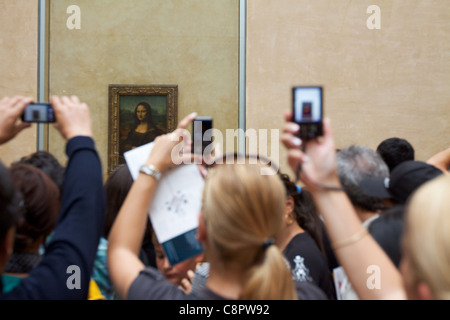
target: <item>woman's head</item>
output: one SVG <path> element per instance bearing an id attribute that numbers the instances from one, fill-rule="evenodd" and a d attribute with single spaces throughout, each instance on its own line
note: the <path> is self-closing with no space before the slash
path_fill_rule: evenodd
<path id="1" fill-rule="evenodd" d="M 103 232 L 103 236 L 107 238 L 118 213 L 133 183 L 133 179 L 127 165 L 126 164 L 122 164 L 115 169 L 110 175 L 105 183 L 104 190 L 105 188 L 106 199 L 107 203 L 106 208 L 104 229 Z"/>
<path id="2" fill-rule="evenodd" d="M 10 256 L 13 250 L 14 236 L 15 228 L 21 216 L 20 213 L 20 203 L 22 200 L 21 194 L 17 191 L 12 182 L 11 175 L 7 167 L 0 161 L 0 274 L 4 272 L 4 267 Z"/>
<path id="3" fill-rule="evenodd" d="M 450 275 L 448 271 L 450 267 L 450 217 L 449 213 L 450 203 L 450 176 L 443 175 L 428 182 L 419 188 L 413 195 L 407 207 L 405 232 L 403 240 L 404 252 L 401 267 L 409 297 L 414 299 L 421 298 L 442 299 L 446 300 L 450 299 Z"/>
<path id="4" fill-rule="evenodd" d="M 12 182 L 11 174 L 6 166 L 0 161 L 0 243 L 3 243 L 8 232 L 11 228 L 15 227 L 17 223 L 20 218 L 20 207 L 19 205 L 22 199 L 21 195 L 17 191 Z"/>
<path id="5" fill-rule="evenodd" d="M 322 225 L 323 225 L 312 197 L 309 191 L 304 188 L 297 187 L 297 186 L 290 178 L 287 174 L 280 174 L 281 181 L 283 182 L 286 192 L 286 197 L 290 200 L 289 204 L 292 203 L 292 217 L 300 227 L 310 234 L 320 249 L 323 250 L 322 235 Z"/>
<path id="6" fill-rule="evenodd" d="M 159 270 L 168 281 L 181 286 L 181 283 L 184 278 L 188 278 L 187 272 L 190 270 L 194 271 L 198 263 L 202 261 L 203 255 L 201 254 L 187 259 L 175 265 L 171 265 L 164 251 L 163 246 L 159 242 L 154 232 L 152 232 L 152 242 L 155 249 L 155 255 L 156 265 Z"/>
<path id="7" fill-rule="evenodd" d="M 141 102 L 136 106 L 134 114 L 135 122 L 137 124 L 142 123 L 146 123 L 149 125 L 153 124 L 152 123 L 152 110 L 150 104 L 146 102 Z"/>
<path id="8" fill-rule="evenodd" d="M 217 166 L 209 172 L 205 185 L 203 196 L 202 218 L 206 231 L 204 242 L 207 259 L 213 259 L 222 268 L 242 275 L 243 282 L 242 299 L 277 299 L 296 298 L 291 275 L 279 249 L 273 245 L 266 247 L 265 242 L 276 237 L 282 226 L 282 214 L 284 210 L 285 198 L 285 191 L 282 183 L 277 175 L 261 175 L 262 165 L 236 164 Z"/>
<path id="9" fill-rule="evenodd" d="M 60 190 L 60 193 L 62 193 L 64 179 L 64 175 L 65 169 L 59 162 L 54 155 L 47 151 L 41 150 L 24 157 L 23 157 L 18 161 L 12 164 L 12 166 L 23 164 L 28 164 L 38 168 L 45 172 L 56 184 Z"/>
<path id="10" fill-rule="evenodd" d="M 17 225 L 14 248 L 14 252 L 23 252 L 28 251 L 31 245 L 36 246 L 37 241 L 44 241 L 47 236 L 52 232 L 56 224 L 60 204 L 60 200 L 59 188 L 51 178 L 40 169 L 30 165 L 20 164 L 11 167 L 10 171 L 13 183 L 23 196 L 23 215 Z"/>

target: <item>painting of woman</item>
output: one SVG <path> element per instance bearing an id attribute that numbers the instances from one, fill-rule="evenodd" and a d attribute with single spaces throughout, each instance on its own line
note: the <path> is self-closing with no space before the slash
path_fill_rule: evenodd
<path id="1" fill-rule="evenodd" d="M 141 102 L 136 105 L 134 112 L 134 123 L 129 132 L 127 137 L 123 143 L 122 146 L 123 149 L 121 153 L 135 148 L 144 144 L 152 142 L 156 137 L 160 135 L 165 134 L 165 132 L 159 128 L 153 123 L 152 110 L 151 105 L 147 102 Z"/>

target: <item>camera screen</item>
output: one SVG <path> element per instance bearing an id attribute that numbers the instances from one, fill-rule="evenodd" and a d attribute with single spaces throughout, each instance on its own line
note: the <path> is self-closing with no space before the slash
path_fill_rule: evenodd
<path id="1" fill-rule="evenodd" d="M 211 143 L 212 135 L 212 131 L 209 129 L 212 129 L 212 119 L 208 117 L 199 117 L 193 120 L 193 149 L 194 153 L 201 153 L 198 151 L 202 151 Z"/>
<path id="2" fill-rule="evenodd" d="M 322 87 L 296 87 L 293 89 L 294 101 L 294 121 L 299 123 L 304 122 L 322 122 Z"/>
<path id="3" fill-rule="evenodd" d="M 29 104 L 25 109 L 23 116 L 23 120 L 27 122 L 54 122 L 55 120 L 53 107 L 52 109 L 51 106 L 47 104 Z"/>

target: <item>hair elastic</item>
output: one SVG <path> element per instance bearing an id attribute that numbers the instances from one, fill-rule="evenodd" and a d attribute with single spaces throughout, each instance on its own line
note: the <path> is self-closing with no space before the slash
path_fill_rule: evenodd
<path id="1" fill-rule="evenodd" d="M 267 238 L 264 242 L 263 241 L 262 248 L 265 250 L 272 245 L 276 244 L 275 243 L 275 240 L 271 237 Z"/>

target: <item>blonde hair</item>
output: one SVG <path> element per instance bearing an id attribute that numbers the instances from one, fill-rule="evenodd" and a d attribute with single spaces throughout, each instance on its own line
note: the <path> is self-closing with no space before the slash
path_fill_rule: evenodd
<path id="1" fill-rule="evenodd" d="M 405 280 L 410 287 L 414 287 L 421 282 L 427 284 L 431 291 L 432 299 L 445 300 L 450 299 L 450 274 L 449 270 L 450 266 L 450 175 L 443 175 L 425 184 L 417 190 L 412 197 L 408 205 L 406 221 L 406 227 L 404 239 L 405 256 L 407 256 L 410 267 L 410 274 Z"/>
<path id="2" fill-rule="evenodd" d="M 241 273 L 245 279 L 240 299 L 252 300 L 263 299 L 297 299 L 294 283 L 289 269 L 280 250 L 274 244 L 266 247 L 262 244 L 268 239 L 275 238 L 281 228 L 285 196 L 284 186 L 277 175 L 261 175 L 262 165 L 235 164 L 218 166 L 209 173 L 204 189 L 202 215 L 207 227 L 208 243 L 225 268 Z"/>

